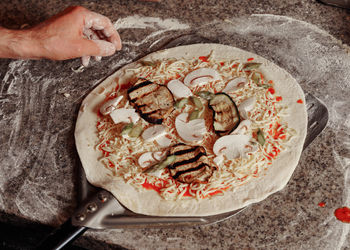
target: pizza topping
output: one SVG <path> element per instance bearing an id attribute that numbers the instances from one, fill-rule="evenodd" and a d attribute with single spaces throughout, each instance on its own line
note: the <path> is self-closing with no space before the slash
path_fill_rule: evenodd
<path id="1" fill-rule="evenodd" d="M 192 93 L 190 89 L 186 86 L 179 80 L 178 79 L 174 79 L 174 80 L 169 81 L 167 85 L 168 88 L 172 93 L 176 99 L 189 97 L 192 96 Z"/>
<path id="2" fill-rule="evenodd" d="M 164 118 L 166 118 L 171 112 L 173 110 L 174 100 L 173 96 L 167 87 L 154 83 L 150 81 L 144 81 L 128 89 L 128 93 L 129 99 L 134 108 L 139 112 L 142 118 L 151 123 L 156 124 L 161 124 Z"/>
<path id="3" fill-rule="evenodd" d="M 162 170 L 174 162 L 175 162 L 176 158 L 176 156 L 174 155 L 168 155 L 163 161 L 159 163 L 148 168 L 148 169 L 144 172 L 149 174 L 152 173 Z"/>
<path id="4" fill-rule="evenodd" d="M 233 92 L 239 89 L 244 87 L 247 83 L 247 79 L 244 77 L 240 77 L 233 79 L 229 81 L 226 85 L 226 86 L 222 91 L 222 92 L 227 93 Z"/>
<path id="5" fill-rule="evenodd" d="M 174 104 L 174 107 L 178 109 L 182 109 L 186 104 L 188 104 L 189 101 L 188 98 L 184 98 L 179 100 Z"/>
<path id="6" fill-rule="evenodd" d="M 158 162 L 163 161 L 166 156 L 166 151 L 158 151 L 154 152 L 148 152 L 144 153 L 139 157 L 138 162 L 141 168 L 147 168 L 154 165 Z"/>
<path id="7" fill-rule="evenodd" d="M 176 156 L 175 160 L 168 166 L 170 173 L 172 177 L 180 182 L 186 183 L 201 182 L 207 182 L 212 175 L 214 170 L 214 168 L 209 165 L 209 162 L 204 148 L 199 146 L 192 146 L 181 144 L 173 146 L 170 150 L 170 154 Z"/>
<path id="8" fill-rule="evenodd" d="M 130 88 L 131 84 L 124 88 L 119 88 L 105 97 L 112 100 L 117 96 L 127 96 L 128 100 L 123 108 L 133 108 L 144 118 L 134 123 L 129 120 L 124 125 L 116 124 L 107 116 L 100 116 L 97 126 L 100 142 L 96 147 L 104 154 L 100 160 L 114 175 L 122 178 L 140 190 L 152 186 L 164 200 L 177 200 L 188 196 L 197 199 L 204 199 L 243 184 L 259 176 L 271 165 L 278 155 L 289 147 L 289 143 L 296 133 L 284 120 L 287 108 L 283 102 L 277 102 L 276 92 L 267 89 L 275 86 L 272 81 L 266 81 L 258 66 L 248 65 L 245 59 L 242 63 L 236 60 L 215 61 L 210 55 L 204 64 L 199 58 L 174 60 L 155 61 L 144 66 L 140 64 L 134 69 L 129 69 L 130 79 L 143 78 L 142 81 Z M 220 74 L 220 82 L 209 76 L 206 80 L 208 84 L 201 83 L 203 76 L 193 80 L 191 85 L 182 84 L 194 94 L 170 90 L 165 86 L 176 78 L 180 83 L 184 81 L 184 77 L 203 67 L 214 69 Z M 161 164 L 174 146 L 180 140 L 190 145 L 182 145 L 182 150 L 189 149 L 197 153 L 185 153 L 173 162 L 189 160 L 172 169 L 163 169 L 173 164 Z M 214 130 L 225 129 L 226 119 L 240 120 L 229 134 L 220 134 Z M 230 106 L 237 114 L 236 119 L 234 115 L 220 114 L 220 110 L 216 113 L 210 103 L 223 110 Z M 133 127 L 146 128 L 142 135 L 134 138 L 130 137 Z M 158 111 L 161 102 L 166 100 L 172 107 Z M 161 122 L 161 126 L 156 129 L 146 121 L 147 117 L 152 122 Z M 248 110 L 249 119 L 243 119 L 242 110 Z M 192 150 L 199 142 L 204 150 Z M 150 118 L 149 112 L 154 111 L 159 116 Z M 213 118 L 209 115 L 208 108 L 214 110 Z M 236 103 L 240 111 L 234 108 Z M 166 90 L 164 97 L 162 88 Z M 197 156 L 200 160 L 192 160 Z M 154 82 L 146 81 L 152 78 Z M 115 131 L 121 131 L 123 125 L 122 134 Z M 217 114 L 218 121 L 214 121 Z M 160 152 L 160 148 L 167 149 Z M 185 97 L 179 97 L 182 93 Z"/>
<path id="9" fill-rule="evenodd" d="M 161 161 L 162 160 L 166 157 L 166 153 L 168 152 L 164 151 L 155 151 L 157 152 L 152 152 L 153 158 L 157 160 L 157 161 Z"/>
<path id="10" fill-rule="evenodd" d="M 227 135 L 237 127 L 240 121 L 240 118 L 237 107 L 231 98 L 227 94 L 223 93 L 218 93 L 209 102 L 209 106 L 214 112 L 213 120 L 213 124 L 215 132 L 220 136 Z"/>
<path id="11" fill-rule="evenodd" d="M 145 141 L 151 141 L 155 140 L 160 137 L 164 136 L 167 132 L 166 131 L 166 127 L 162 125 L 155 125 L 148 128 L 143 132 L 142 137 Z"/>
<path id="12" fill-rule="evenodd" d="M 163 147 L 168 147 L 171 143 L 171 136 L 169 139 L 168 134 L 166 131 L 166 127 L 162 125 L 155 125 L 148 128 L 143 132 L 142 137 L 144 140 L 149 142 L 155 140 L 160 147 L 165 148 Z"/>
<path id="13" fill-rule="evenodd" d="M 245 63 L 243 67 L 243 70 L 248 71 L 255 70 L 253 69 L 257 69 L 263 64 L 261 63 L 256 63 L 250 62 L 252 63 Z"/>
<path id="14" fill-rule="evenodd" d="M 260 129 L 258 129 L 257 135 L 257 139 L 260 145 L 264 146 L 265 142 L 265 137 L 263 131 Z"/>
<path id="15" fill-rule="evenodd" d="M 149 167 L 153 165 L 157 162 L 158 162 L 154 157 L 154 156 L 153 152 L 147 152 L 143 154 L 139 157 L 138 162 L 138 164 L 142 167 L 140 168 L 145 168 Z"/>
<path id="16" fill-rule="evenodd" d="M 201 91 L 194 93 L 198 96 L 199 96 L 204 99 L 208 101 L 212 99 L 215 95 L 215 94 L 209 91 Z"/>
<path id="17" fill-rule="evenodd" d="M 241 121 L 237 128 L 230 134 L 243 134 L 241 135 L 247 134 L 247 133 L 250 128 L 252 124 L 253 123 L 249 120 L 245 120 Z"/>
<path id="18" fill-rule="evenodd" d="M 191 121 L 199 118 L 200 112 L 199 110 L 195 110 L 191 112 L 189 116 L 189 121 Z"/>
<path id="19" fill-rule="evenodd" d="M 247 147 L 245 146 L 249 145 L 250 136 L 244 135 L 227 135 L 218 139 L 215 143 L 213 147 L 213 151 L 217 156 L 222 154 L 226 156 L 227 159 L 235 159 L 241 156 L 245 153 L 252 150 L 254 148 Z"/>
<path id="20" fill-rule="evenodd" d="M 125 138 L 136 138 L 140 136 L 143 130 L 143 129 L 141 125 L 136 125 L 136 127 L 133 123 L 129 123 L 124 126 L 121 132 L 121 135 Z"/>
<path id="21" fill-rule="evenodd" d="M 128 135 L 131 131 L 134 125 L 133 123 L 128 123 L 130 124 L 126 124 L 123 128 L 121 132 L 121 135 L 125 136 L 129 136 Z"/>
<path id="22" fill-rule="evenodd" d="M 194 96 L 191 96 L 190 99 L 192 103 L 193 103 L 197 110 L 198 109 L 200 111 L 204 108 L 202 103 L 200 99 Z"/>
<path id="23" fill-rule="evenodd" d="M 188 74 L 184 79 L 184 84 L 190 87 L 201 86 L 210 82 L 215 82 L 213 81 L 221 80 L 221 76 L 220 75 L 216 70 L 209 68 L 201 68 L 196 70 L 195 70 Z"/>
<path id="24" fill-rule="evenodd" d="M 207 132 L 204 119 L 195 119 L 188 121 L 189 117 L 189 113 L 182 113 L 176 117 L 175 122 L 175 126 L 176 130 L 179 135 L 184 141 L 191 142 L 200 141 L 202 140 L 205 133 Z"/>
<path id="25" fill-rule="evenodd" d="M 110 114 L 110 116 L 115 124 L 122 123 L 136 123 L 140 118 L 138 114 L 136 113 L 135 109 L 125 108 L 114 109 Z"/>
<path id="26" fill-rule="evenodd" d="M 105 102 L 100 108 L 100 113 L 103 115 L 107 115 L 111 113 L 111 112 L 117 108 L 117 106 L 123 98 L 123 96 L 119 96 L 116 98 L 114 98 Z"/>
<path id="27" fill-rule="evenodd" d="M 167 134 L 165 135 L 160 137 L 156 139 L 157 144 L 161 147 L 164 148 L 165 148 L 171 145 L 172 140 L 170 136 Z"/>
<path id="28" fill-rule="evenodd" d="M 238 110 L 240 111 L 240 115 L 245 119 L 248 119 L 248 112 L 250 112 L 254 107 L 256 103 L 256 97 L 254 96 L 252 97 L 250 97 L 245 100 L 239 105 Z"/>
<path id="29" fill-rule="evenodd" d="M 216 165 L 219 166 L 223 163 L 224 159 L 224 158 L 223 154 L 219 154 L 221 155 L 216 156 L 213 160 Z"/>
<path id="30" fill-rule="evenodd" d="M 141 134 L 143 130 L 142 126 L 140 125 L 135 125 L 137 126 L 133 126 L 130 132 L 128 133 L 129 137 L 134 138 L 139 137 Z"/>
<path id="31" fill-rule="evenodd" d="M 263 86 L 264 88 L 268 88 L 271 86 L 266 84 L 261 84 L 262 80 L 261 74 L 257 72 L 254 72 L 251 77 L 251 78 L 255 84 L 259 86 Z"/>

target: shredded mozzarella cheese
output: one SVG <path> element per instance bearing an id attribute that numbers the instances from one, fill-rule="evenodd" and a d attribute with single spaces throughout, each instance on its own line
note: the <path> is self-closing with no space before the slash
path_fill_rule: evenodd
<path id="1" fill-rule="evenodd" d="M 207 183 L 199 183 L 183 184 L 174 180 L 167 169 L 162 170 L 160 178 L 143 173 L 137 161 L 138 157 L 143 153 L 162 150 L 155 142 L 145 142 L 139 137 L 135 139 L 121 137 L 122 124 L 114 124 L 109 116 L 100 117 L 97 128 L 100 141 L 95 148 L 103 152 L 103 156 L 100 160 L 106 168 L 110 169 L 114 177 L 121 177 L 129 184 L 142 191 L 146 183 L 154 186 L 162 197 L 167 200 L 173 200 L 186 199 L 190 196 L 199 200 L 215 195 L 222 195 L 225 191 L 233 189 L 259 176 L 271 163 L 278 155 L 282 151 L 288 150 L 290 141 L 297 133 L 282 120 L 288 113 L 288 108 L 281 105 L 276 100 L 276 96 L 267 88 L 263 76 L 258 83 L 252 79 L 254 72 L 258 70 L 244 71 L 244 63 L 236 60 L 218 61 L 211 54 L 203 61 L 195 58 L 191 60 L 178 60 L 172 59 L 153 62 L 148 65 L 139 64 L 135 69 L 126 69 L 140 78 L 144 78 L 162 85 L 173 79 L 178 79 L 182 81 L 187 74 L 196 69 L 205 67 L 216 69 L 221 75 L 222 79 L 205 85 L 192 88 L 192 92 L 207 90 L 217 93 L 221 91 L 230 80 L 239 77 L 246 77 L 247 83 L 243 87 L 229 93 L 230 96 L 238 106 L 249 97 L 256 96 L 256 103 L 254 109 L 248 112 L 248 117 L 252 124 L 248 132 L 253 136 L 253 143 L 259 147 L 255 153 L 247 153 L 241 158 L 230 160 L 225 158 Z M 182 111 L 188 112 L 192 107 L 185 106 L 180 112 L 176 110 L 162 123 L 167 127 L 167 131 L 173 138 L 172 145 L 176 144 L 179 139 L 174 124 L 174 117 Z M 205 135 L 203 145 L 208 153 L 208 158 L 214 167 L 213 157 L 215 158 L 212 148 L 217 136 L 211 131 Z M 121 95 L 126 96 L 126 90 L 121 90 L 117 80 L 117 86 L 114 91 L 108 94 L 106 99 Z M 263 146 L 258 143 L 257 134 L 258 129 L 263 132 L 266 141 Z M 119 105 L 125 108 L 131 107 L 126 97 Z M 137 122 L 145 129 L 151 125 L 141 119 Z M 207 127 L 210 127 L 210 120 L 206 120 Z"/>

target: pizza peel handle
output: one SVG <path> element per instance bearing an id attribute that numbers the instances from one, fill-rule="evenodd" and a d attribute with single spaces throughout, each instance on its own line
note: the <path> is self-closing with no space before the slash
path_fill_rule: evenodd
<path id="1" fill-rule="evenodd" d="M 81 235 L 87 230 L 87 227 L 81 226 L 76 226 L 72 225 L 72 223 L 71 219 L 68 219 L 67 221 L 48 235 L 35 249 L 40 250 L 61 249 L 67 245 L 68 244 L 72 242 Z"/>

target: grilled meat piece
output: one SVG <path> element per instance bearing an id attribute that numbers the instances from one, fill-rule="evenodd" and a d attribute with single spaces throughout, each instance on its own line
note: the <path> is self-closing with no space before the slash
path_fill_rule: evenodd
<path id="1" fill-rule="evenodd" d="M 215 169 L 209 165 L 209 162 L 204 148 L 200 146 L 192 146 L 181 144 L 179 144 L 172 147 L 169 152 L 170 155 L 175 155 L 175 161 L 170 164 L 168 168 L 172 177 L 180 182 L 187 183 L 199 182 L 203 183 L 207 182 L 212 175 Z"/>
<path id="2" fill-rule="evenodd" d="M 228 134 L 234 130 L 238 126 L 240 122 L 240 118 L 239 113 L 237 107 L 234 102 L 227 94 L 223 93 L 217 93 L 209 102 L 209 107 L 214 111 L 213 122 L 213 126 L 215 131 L 219 136 L 223 136 Z"/>
<path id="3" fill-rule="evenodd" d="M 140 115 L 144 119 L 149 122 L 155 124 L 161 124 L 166 117 L 170 114 L 173 109 L 174 103 L 174 97 L 166 86 L 161 85 L 154 83 L 150 81 L 144 81 L 128 89 L 127 91 L 130 102 Z"/>

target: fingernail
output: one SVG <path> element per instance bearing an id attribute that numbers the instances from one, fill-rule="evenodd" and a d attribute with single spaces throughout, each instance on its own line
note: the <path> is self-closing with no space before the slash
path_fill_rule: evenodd
<path id="1" fill-rule="evenodd" d="M 88 67 L 90 59 L 90 56 L 83 56 L 82 59 L 82 64 L 84 67 Z"/>
<path id="2" fill-rule="evenodd" d="M 114 45 L 116 49 L 116 50 L 120 51 L 122 49 L 122 45 L 120 41 L 118 39 L 114 38 L 115 39 L 111 39 L 111 41 Z"/>

